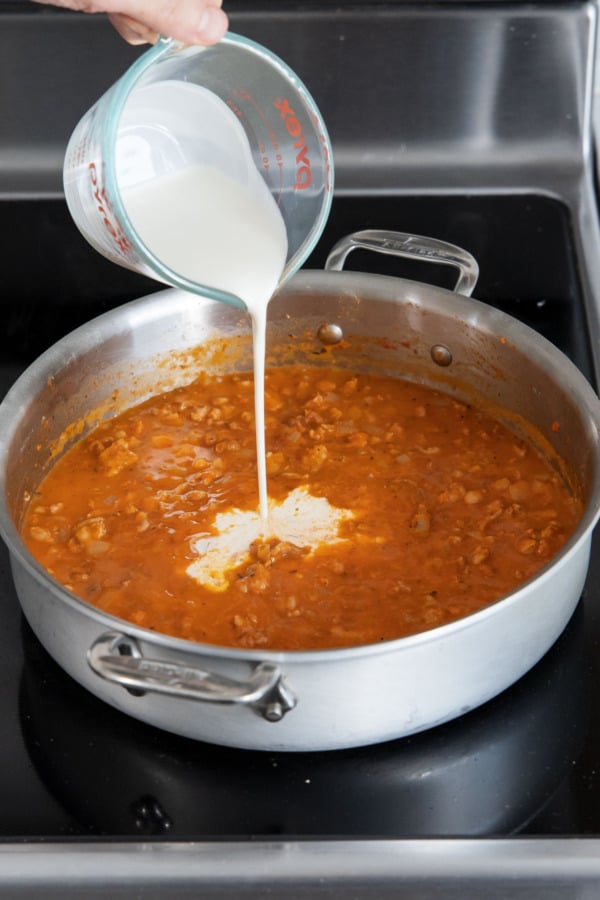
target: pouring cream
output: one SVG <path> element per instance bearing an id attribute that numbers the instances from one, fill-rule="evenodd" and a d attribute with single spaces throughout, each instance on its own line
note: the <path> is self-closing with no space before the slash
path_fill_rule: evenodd
<path id="1" fill-rule="evenodd" d="M 244 301 L 252 319 L 259 505 L 262 519 L 267 520 L 268 510 L 264 416 L 264 380 L 266 317 L 267 305 L 277 286 L 286 261 L 287 243 L 285 224 L 267 187 L 262 182 L 262 192 L 251 191 L 212 168 L 199 166 L 157 178 L 123 192 L 123 200 L 132 223 L 141 239 L 164 264 L 190 280 L 232 293 Z"/>
<path id="2" fill-rule="evenodd" d="M 306 547 L 336 540 L 338 524 L 351 513 L 335 509 L 323 498 L 314 498 L 305 491 L 295 491 L 281 504 L 269 503 L 267 486 L 264 393 L 267 306 L 280 281 L 287 257 L 288 247 L 286 226 L 274 198 L 253 163 L 248 145 L 248 166 L 244 173 L 245 184 L 212 165 L 187 166 L 177 171 L 148 178 L 139 183 L 121 188 L 121 197 L 130 220 L 142 242 L 165 265 L 188 280 L 233 294 L 244 302 L 252 321 L 255 413 L 259 513 L 235 509 L 218 515 L 215 522 L 216 535 L 196 541 L 194 547 L 200 558 L 187 569 L 190 576 L 215 590 L 225 589 L 224 574 L 244 561 L 251 543 L 260 537 L 273 537 Z M 206 100 L 214 123 L 215 97 L 201 89 L 194 93 L 195 111 Z M 222 103 L 222 116 L 235 118 L 230 109 Z M 144 102 L 148 104 L 150 88 L 145 88 Z M 177 91 L 178 85 L 170 82 L 169 91 Z M 192 86 L 188 84 L 180 87 L 188 93 Z"/>

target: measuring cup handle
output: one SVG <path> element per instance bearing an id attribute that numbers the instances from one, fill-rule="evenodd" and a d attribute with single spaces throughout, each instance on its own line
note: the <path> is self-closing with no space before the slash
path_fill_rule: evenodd
<path id="1" fill-rule="evenodd" d="M 459 276 L 454 289 L 457 293 L 470 296 L 476 284 L 479 273 L 479 267 L 474 257 L 467 251 L 453 244 L 433 238 L 384 230 L 364 230 L 344 237 L 333 247 L 325 264 L 325 269 L 329 271 L 341 271 L 349 253 L 356 249 L 364 249 L 389 255 L 452 266 L 459 270 Z"/>

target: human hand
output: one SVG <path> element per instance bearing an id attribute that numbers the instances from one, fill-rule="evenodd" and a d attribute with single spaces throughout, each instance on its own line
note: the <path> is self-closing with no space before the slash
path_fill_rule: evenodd
<path id="1" fill-rule="evenodd" d="M 179 40 L 187 44 L 199 44 L 208 45 L 216 43 L 224 36 L 228 27 L 228 18 L 221 8 L 223 0 L 157 0 L 33 0 L 38 2 L 90 13 L 105 13 L 121 36 L 131 44 L 154 43 L 160 34 Z"/>

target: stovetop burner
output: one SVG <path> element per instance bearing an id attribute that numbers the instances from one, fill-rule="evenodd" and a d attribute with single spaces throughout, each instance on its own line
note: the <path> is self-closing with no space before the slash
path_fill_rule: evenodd
<path id="1" fill-rule="evenodd" d="M 600 635 L 598 604 L 600 553 L 594 553 L 584 599 L 560 640 L 531 672 L 499 697 L 457 721 L 413 737 L 359 750 L 301 754 L 272 754 L 217 748 L 168 735 L 111 709 L 74 683 L 47 655 L 20 616 L 4 547 L 0 556 L 0 602 L 3 626 L 0 632 L 0 708 L 4 737 L 0 745 L 0 836 L 6 838 L 80 839 L 93 837 L 204 840 L 278 838 L 402 838 L 597 834 L 600 830 L 599 780 L 595 772 L 600 753 L 600 713 L 597 647 Z M 593 364 L 569 210 L 560 201 L 539 195 L 448 196 L 337 197 L 325 234 L 308 265 L 321 266 L 333 242 L 350 232 L 367 226 L 428 233 L 464 246 L 478 258 L 482 274 L 475 295 L 523 320 L 557 344 L 592 379 Z M 45 239 L 28 250 L 28 266 L 10 266 L 13 281 L 0 299 L 7 325 L 0 336 L 0 385 L 5 391 L 24 366 L 60 335 L 105 309 L 159 287 L 104 261 L 79 238 L 60 199 L 0 203 L 0 224 L 14 259 L 24 252 L 20 236 L 35 221 Z M 407 269 L 398 261 L 355 253 L 351 265 L 426 280 L 439 277 L 438 269 Z"/>

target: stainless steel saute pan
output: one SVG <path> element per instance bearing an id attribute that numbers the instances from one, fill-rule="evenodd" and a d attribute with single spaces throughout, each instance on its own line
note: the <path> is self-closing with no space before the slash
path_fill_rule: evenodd
<path id="1" fill-rule="evenodd" d="M 554 346 L 515 319 L 467 297 L 478 275 L 474 259 L 456 247 L 427 239 L 384 232 L 364 232 L 342 241 L 329 258 L 329 271 L 305 271 L 295 276 L 271 303 L 268 348 L 269 362 L 303 360 L 315 365 L 332 363 L 404 376 L 442 388 L 465 400 L 485 398 L 487 403 L 510 411 L 508 418 L 517 429 L 530 422 L 541 432 L 547 453 L 563 456 L 571 482 L 580 490 L 586 506 L 578 529 L 562 551 L 532 580 L 493 605 L 441 628 L 382 644 L 327 651 L 285 652 L 230 649 L 174 639 L 121 621 L 76 598 L 53 580 L 26 551 L 18 531 L 23 510 L 50 465 L 80 434 L 71 424 L 84 421 L 86 428 L 158 391 L 190 381 L 201 368 L 222 371 L 250 367 L 250 321 L 236 309 L 170 289 L 113 310 L 73 332 L 44 353 L 18 380 L 0 406 L 0 531 L 9 548 L 15 583 L 23 611 L 42 644 L 67 672 L 104 701 L 146 722 L 189 737 L 237 747 L 290 751 L 340 748 L 378 742 L 430 728 L 474 708 L 512 684 L 541 658 L 565 627 L 579 599 L 587 572 L 592 531 L 600 512 L 600 402 L 583 376 Z M 348 252 L 358 246 L 459 267 L 459 293 L 396 278 L 339 271 Z"/>

